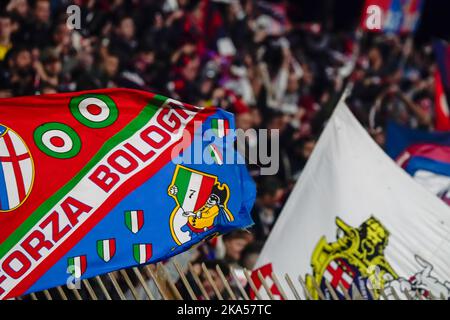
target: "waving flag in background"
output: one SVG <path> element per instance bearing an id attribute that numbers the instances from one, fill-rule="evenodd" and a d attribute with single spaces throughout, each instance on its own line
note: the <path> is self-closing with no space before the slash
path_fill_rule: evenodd
<path id="1" fill-rule="evenodd" d="M 380 298 L 380 288 L 385 288 L 385 293 L 390 294 L 389 286 L 393 288 L 405 299 L 404 292 L 415 296 L 416 291 L 425 296 L 429 295 L 450 297 L 450 209 L 416 183 L 379 148 L 355 118 L 345 104 L 341 101 L 331 117 L 273 229 L 256 263 L 256 268 L 268 279 L 273 271 L 280 279 L 287 273 L 292 279 L 299 275 L 306 278 L 306 285 L 313 293 L 313 298 L 319 298 L 313 282 L 313 278 L 327 297 L 331 299 L 326 281 L 334 288 L 340 298 L 345 298 L 341 286 L 351 293 L 356 287 L 365 298 L 372 298 L 367 289 L 370 285 L 374 290 L 375 298 Z M 276 285 L 271 283 L 270 290 L 276 295 Z M 298 282 L 297 291 L 303 292 Z M 260 287 L 262 296 L 265 290 Z"/>
<path id="2" fill-rule="evenodd" d="M 448 99 L 450 96 L 450 47 L 447 42 L 440 40 L 435 40 L 433 43 L 433 47 L 438 67 L 435 74 L 435 128 L 439 131 L 450 131 L 450 116 Z"/>
<path id="3" fill-rule="evenodd" d="M 233 130 L 233 116 L 217 108 L 202 109 L 154 94 L 129 89 L 110 89 L 74 93 L 5 99 L 0 101 L 0 298 L 4 299 L 64 284 L 69 277 L 85 278 L 138 264 L 156 262 L 177 254 L 210 236 L 251 225 L 250 211 L 255 197 L 255 187 L 243 164 L 226 164 L 218 165 L 214 162 L 197 161 L 193 164 L 182 162 L 195 145 L 207 150 L 212 143 L 237 157 L 237 153 L 224 142 L 224 138 L 213 135 L 206 140 L 202 134 L 220 120 L 226 121 Z"/>
<path id="4" fill-rule="evenodd" d="M 424 1 L 422 0 L 366 0 L 363 10 L 361 25 L 363 30 L 390 33 L 414 33 L 419 23 Z M 381 12 L 381 23 L 379 28 L 372 28 L 368 27 L 369 9 L 372 6 L 377 6 Z"/>
<path id="5" fill-rule="evenodd" d="M 412 129 L 393 123 L 389 123 L 387 129 L 386 152 L 417 181 L 430 191 L 437 195 L 447 203 L 450 204 L 450 132 L 430 132 Z"/>

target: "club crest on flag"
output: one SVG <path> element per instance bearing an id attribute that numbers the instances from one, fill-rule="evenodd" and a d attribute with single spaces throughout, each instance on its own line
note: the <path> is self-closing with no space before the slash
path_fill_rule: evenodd
<path id="1" fill-rule="evenodd" d="M 67 263 L 68 263 L 68 267 L 67 271 L 71 274 L 76 278 L 78 279 L 79 278 L 86 272 L 87 268 L 87 259 L 86 255 L 79 255 L 81 256 L 77 256 L 68 258 Z"/>
<path id="2" fill-rule="evenodd" d="M 144 264 L 148 262 L 151 259 L 152 255 L 152 244 L 134 244 L 133 247 L 133 256 L 136 262 L 140 264 Z"/>
<path id="3" fill-rule="evenodd" d="M 168 189 L 168 195 L 172 197 L 175 201 L 176 205 L 171 214 L 170 219 L 170 225 L 172 236 L 175 242 L 180 245 L 192 240 L 203 233 L 212 230 L 217 224 L 224 225 L 230 221 L 235 220 L 232 214 L 228 209 L 227 205 L 230 195 L 230 191 L 227 184 L 219 182 L 217 176 L 212 175 L 185 167 L 177 164 L 172 181 Z"/>
<path id="4" fill-rule="evenodd" d="M 367 291 L 368 281 L 372 274 L 373 266 L 377 266 L 378 275 L 380 279 L 379 289 L 383 288 L 387 273 L 393 279 L 398 277 L 394 270 L 384 257 L 384 251 L 388 243 L 389 232 L 386 229 L 376 218 L 371 217 L 364 222 L 357 228 L 351 227 L 338 217 L 336 217 L 336 224 L 338 228 L 338 238 L 336 242 L 328 243 L 324 236 L 321 238 L 316 246 L 312 255 L 311 263 L 313 271 L 313 275 L 306 275 L 306 283 L 310 291 L 315 295 L 313 298 L 318 299 L 318 293 L 313 284 L 312 276 L 320 288 L 325 294 L 330 294 L 324 280 L 328 281 L 331 286 L 341 298 L 345 296 L 340 286 L 344 287 L 351 294 L 353 284 L 363 294 Z"/>
<path id="5" fill-rule="evenodd" d="M 129 210 L 125 211 L 125 224 L 128 229 L 133 233 L 135 234 L 141 230 L 144 224 L 144 211 L 142 210 Z"/>
<path id="6" fill-rule="evenodd" d="M 306 285 L 313 294 L 313 298 L 318 299 L 318 293 L 313 283 L 312 276 L 326 296 L 331 297 L 325 281 L 332 287 L 340 299 L 344 299 L 343 287 L 352 297 L 354 287 L 362 294 L 365 299 L 380 299 L 380 290 L 383 289 L 388 299 L 393 298 L 389 296 L 391 291 L 386 289 L 393 288 L 402 296 L 406 290 L 410 296 L 416 296 L 417 292 L 425 298 L 432 294 L 438 297 L 450 298 L 450 282 L 440 280 L 431 274 L 434 266 L 416 254 L 415 259 L 421 269 L 407 279 L 403 277 L 399 277 L 385 257 L 384 252 L 388 244 L 389 232 L 376 218 L 371 217 L 365 221 L 357 228 L 352 227 L 336 216 L 336 224 L 338 228 L 338 240 L 329 244 L 323 236 L 316 246 L 312 256 L 311 263 L 313 275 L 306 275 Z M 375 297 L 367 292 L 370 287 Z"/>
<path id="7" fill-rule="evenodd" d="M 99 256 L 103 261 L 108 262 L 113 258 L 116 252 L 116 241 L 113 237 L 112 239 L 98 240 L 97 243 L 97 252 Z"/>
<path id="8" fill-rule="evenodd" d="M 34 163 L 30 151 L 20 136 L 13 130 L 5 126 L 0 124 L 0 213 L 14 210 L 20 207 L 27 199 L 31 191 L 34 179 Z"/>

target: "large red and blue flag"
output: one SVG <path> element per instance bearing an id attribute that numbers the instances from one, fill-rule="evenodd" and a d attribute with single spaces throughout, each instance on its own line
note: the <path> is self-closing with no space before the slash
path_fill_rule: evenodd
<path id="1" fill-rule="evenodd" d="M 64 284 L 71 277 L 82 279 L 138 264 L 152 263 L 169 258 L 212 236 L 251 225 L 250 211 L 255 197 L 255 185 L 246 170 L 244 161 L 228 142 L 234 123 L 233 115 L 217 108 L 202 109 L 158 95 L 130 89 L 107 89 L 73 93 L 4 99 L 0 101 L 0 298 L 4 299 Z M 225 158 L 236 160 L 217 162 L 211 155 L 210 148 L 220 149 Z M 227 122 L 227 132 L 219 137 L 213 127 L 218 122 Z"/>

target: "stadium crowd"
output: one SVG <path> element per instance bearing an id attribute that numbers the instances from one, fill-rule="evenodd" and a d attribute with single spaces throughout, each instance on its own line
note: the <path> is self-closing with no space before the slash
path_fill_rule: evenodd
<path id="1" fill-rule="evenodd" d="M 200 262 L 206 262 L 214 276 L 218 277 L 213 266 L 218 262 L 228 275 L 228 266 L 251 269 L 287 198 L 314 148 L 317 139 L 345 86 L 350 82 L 353 87 L 348 103 L 354 113 L 382 147 L 384 142 L 384 127 L 387 118 L 414 127 L 433 128 L 434 83 L 433 76 L 435 66 L 430 45 L 415 46 L 411 37 L 392 35 L 363 35 L 357 32 L 336 31 L 331 24 L 298 21 L 299 8 L 294 1 L 222 0 L 86 0 L 64 1 L 34 0 L 10 0 L 0 3 L 0 97 L 19 96 L 116 87 L 125 87 L 151 91 L 199 106 L 219 106 L 235 114 L 237 127 L 243 129 L 256 128 L 278 129 L 280 133 L 280 171 L 274 176 L 260 176 L 256 166 L 251 171 L 258 185 L 257 200 L 252 213 L 255 224 L 249 231 L 236 231 L 203 244 L 196 249 L 192 266 L 201 274 Z M 66 7 L 72 3 L 81 7 L 81 28 L 72 30 L 67 25 Z"/>

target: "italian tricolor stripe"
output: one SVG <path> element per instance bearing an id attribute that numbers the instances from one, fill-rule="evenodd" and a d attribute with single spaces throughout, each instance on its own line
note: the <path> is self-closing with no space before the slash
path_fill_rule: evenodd
<path id="1" fill-rule="evenodd" d="M 215 178 L 198 173 L 185 167 L 180 166 L 176 175 L 175 184 L 178 189 L 177 195 L 176 195 L 178 203 L 183 210 L 193 212 L 198 210 L 206 201 L 210 194 L 216 180 Z"/>
<path id="2" fill-rule="evenodd" d="M 218 165 L 222 165 L 223 163 L 223 156 L 222 154 L 216 145 L 212 144 L 210 144 L 209 147 L 211 156 Z"/>
<path id="3" fill-rule="evenodd" d="M 146 263 L 151 259 L 152 255 L 152 245 L 150 244 L 134 244 L 133 247 L 133 256 L 137 263 L 142 264 Z"/>
<path id="4" fill-rule="evenodd" d="M 129 211 L 125 211 L 125 223 L 127 227 L 131 232 L 136 234 L 143 226 L 144 222 L 144 211 L 142 210 L 127 210 Z"/>
<path id="5" fill-rule="evenodd" d="M 98 240 L 97 243 L 97 252 L 100 258 L 106 262 L 109 262 L 115 254 L 116 250 L 116 243 L 115 239 L 106 239 L 104 240 Z"/>
<path id="6" fill-rule="evenodd" d="M 224 119 L 220 119 L 214 118 L 216 119 L 212 119 L 211 127 L 219 138 L 220 138 L 224 137 L 227 133 L 227 131 L 229 128 L 229 124 L 228 120 Z"/>
<path id="7" fill-rule="evenodd" d="M 80 278 L 85 272 L 87 268 L 87 259 L 85 255 L 80 255 L 82 256 L 77 256 L 69 258 L 68 259 L 68 264 L 69 272 L 76 278 Z"/>

